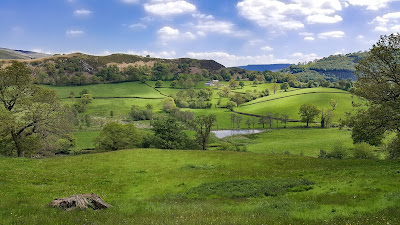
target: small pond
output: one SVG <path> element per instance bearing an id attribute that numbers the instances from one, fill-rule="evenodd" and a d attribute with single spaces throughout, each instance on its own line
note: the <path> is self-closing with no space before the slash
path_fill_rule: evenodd
<path id="1" fill-rule="evenodd" d="M 215 131 L 210 131 L 213 133 L 219 138 L 222 138 L 234 135 L 245 134 L 249 134 L 260 133 L 264 131 L 262 130 L 217 130 Z"/>

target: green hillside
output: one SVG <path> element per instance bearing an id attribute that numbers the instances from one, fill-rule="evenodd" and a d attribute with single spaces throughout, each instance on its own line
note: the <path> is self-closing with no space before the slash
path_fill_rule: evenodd
<path id="1" fill-rule="evenodd" d="M 290 73 L 304 78 L 309 77 L 314 77 L 319 75 L 327 78 L 334 79 L 355 79 L 355 65 L 363 58 L 369 53 L 365 52 L 359 52 L 357 53 L 352 53 L 344 55 L 334 55 L 310 62 L 303 64 L 293 65 L 280 71 L 286 73 Z"/>

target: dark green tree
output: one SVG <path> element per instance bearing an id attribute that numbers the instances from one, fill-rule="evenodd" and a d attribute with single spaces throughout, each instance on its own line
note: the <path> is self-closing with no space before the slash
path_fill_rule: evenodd
<path id="1" fill-rule="evenodd" d="M 179 125 L 175 118 L 168 117 L 166 118 L 157 118 L 153 123 L 154 140 L 153 143 L 156 148 L 167 149 L 184 149 L 193 148 L 191 141 L 188 137 L 183 131 L 183 126 Z"/>
<path id="2" fill-rule="evenodd" d="M 127 149 L 131 148 L 140 147 L 142 142 L 143 137 L 140 131 L 132 124 L 127 124 L 125 125 L 114 122 L 105 125 L 99 135 L 95 140 L 96 144 L 96 148 L 102 150 L 113 150 Z"/>
<path id="3" fill-rule="evenodd" d="M 352 135 L 354 142 L 366 142 L 373 145 L 378 145 L 385 136 L 385 132 L 395 132 L 398 136 L 400 133 L 400 45 L 400 33 L 382 36 L 377 43 L 373 45 L 368 55 L 360 61 L 356 67 L 356 73 L 357 81 L 355 85 L 354 93 L 358 96 L 366 100 L 368 108 L 363 107 L 359 107 L 355 114 L 351 115 L 347 120 L 347 124 L 352 128 Z M 400 144 L 393 143 L 400 141 L 397 137 L 388 146 L 390 152 L 400 152 Z M 391 146 L 397 149 L 390 149 Z"/>

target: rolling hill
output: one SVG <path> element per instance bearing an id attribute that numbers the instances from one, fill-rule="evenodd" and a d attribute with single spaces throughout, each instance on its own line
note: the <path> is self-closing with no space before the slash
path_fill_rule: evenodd
<path id="1" fill-rule="evenodd" d="M 52 55 L 47 54 L 30 51 L 20 50 L 16 50 L 4 48 L 0 48 L 0 59 L 23 59 L 25 60 L 42 58 L 49 57 Z"/>
<path id="2" fill-rule="evenodd" d="M 367 52 L 359 52 L 355 53 L 351 53 L 344 55 L 333 55 L 317 60 L 313 61 L 303 64 L 292 65 L 285 69 L 281 70 L 281 72 L 293 74 L 297 76 L 304 77 L 315 77 L 316 75 L 320 75 L 331 80 L 336 79 L 355 79 L 355 65 L 363 58 L 369 53 Z"/>

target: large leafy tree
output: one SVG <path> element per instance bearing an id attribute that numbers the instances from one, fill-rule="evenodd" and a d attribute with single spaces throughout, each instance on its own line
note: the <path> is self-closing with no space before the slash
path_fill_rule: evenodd
<path id="1" fill-rule="evenodd" d="M 390 34 L 392 35 L 382 36 L 377 43 L 373 45 L 367 57 L 363 58 L 356 67 L 356 74 L 357 80 L 354 93 L 366 100 L 366 107 L 360 107 L 357 113 L 352 115 L 348 120 L 348 125 L 353 128 L 352 134 L 354 142 L 367 142 L 376 145 L 380 144 L 385 132 L 387 131 L 396 132 L 399 137 L 400 131 L 400 34 Z M 391 146 L 400 146 L 394 144 Z M 398 138 L 393 141 L 399 140 Z"/>
<path id="2" fill-rule="evenodd" d="M 310 104 L 304 104 L 300 107 L 299 112 L 299 113 L 301 117 L 301 121 L 306 123 L 306 127 L 309 127 L 309 123 L 313 122 L 316 117 L 320 114 L 320 110 L 315 106 Z"/>
<path id="3" fill-rule="evenodd" d="M 143 136 L 137 128 L 132 124 L 127 124 L 125 125 L 113 122 L 104 126 L 100 134 L 96 139 L 96 144 L 98 149 L 105 150 L 112 150 L 127 149 L 131 148 L 140 147 L 142 143 Z"/>
<path id="4" fill-rule="evenodd" d="M 16 154 L 19 157 L 23 157 L 25 153 L 32 153 L 41 149 L 48 150 L 56 148 L 53 144 L 59 139 L 67 136 L 70 126 L 70 109 L 66 106 L 61 104 L 54 91 L 36 86 L 32 82 L 31 71 L 21 62 L 14 61 L 10 66 L 0 70 L 0 103 L 2 104 L 0 108 L 0 127 L 1 131 L 0 136 L 3 151 L 10 155 Z"/>

